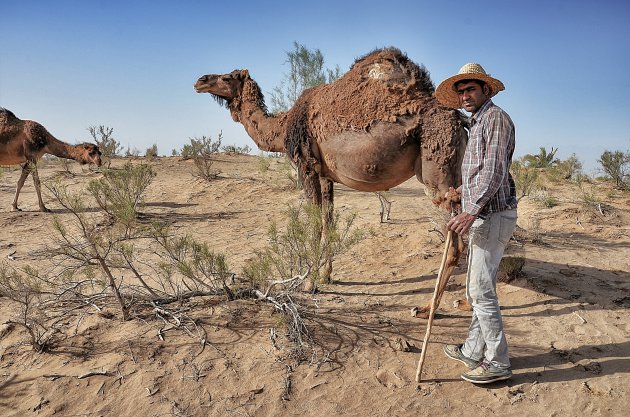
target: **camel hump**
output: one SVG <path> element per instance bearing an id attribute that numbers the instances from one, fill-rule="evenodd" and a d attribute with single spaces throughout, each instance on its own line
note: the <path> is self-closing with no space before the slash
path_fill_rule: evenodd
<path id="1" fill-rule="evenodd" d="M 357 59 L 348 72 L 357 72 L 361 74 L 364 79 L 369 79 L 382 81 L 395 84 L 414 84 L 414 87 L 425 93 L 432 94 L 435 88 L 428 71 L 424 66 L 417 64 L 408 58 L 406 54 L 394 47 L 389 47 L 375 50 Z"/>
<path id="2" fill-rule="evenodd" d="M 14 123 L 20 121 L 20 119 L 15 116 L 14 113 L 7 109 L 2 107 L 0 107 L 0 124 L 9 124 Z"/>

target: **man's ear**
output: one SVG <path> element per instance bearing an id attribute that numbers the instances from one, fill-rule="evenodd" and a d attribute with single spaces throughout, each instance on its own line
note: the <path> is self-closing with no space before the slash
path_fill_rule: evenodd
<path id="1" fill-rule="evenodd" d="M 491 92 L 491 89 L 487 83 L 484 83 L 483 88 L 483 93 L 488 96 L 490 96 Z"/>

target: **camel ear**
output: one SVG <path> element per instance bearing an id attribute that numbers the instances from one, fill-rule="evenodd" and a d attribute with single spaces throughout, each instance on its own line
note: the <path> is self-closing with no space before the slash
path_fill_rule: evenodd
<path id="1" fill-rule="evenodd" d="M 249 78 L 249 73 L 247 69 L 244 69 L 240 71 L 240 76 L 243 78 L 241 79 L 245 79 Z"/>

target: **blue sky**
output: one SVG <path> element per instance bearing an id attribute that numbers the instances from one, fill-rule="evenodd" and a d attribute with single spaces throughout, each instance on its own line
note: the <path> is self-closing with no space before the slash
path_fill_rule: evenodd
<path id="1" fill-rule="evenodd" d="M 627 0 L 487 1 L 465 2 L 452 0 L 428 1 L 260 1 L 63 1 L 0 0 L 0 103 L 21 118 L 37 120 L 58 138 L 70 143 L 90 140 L 89 126 L 105 125 L 114 128 L 114 137 L 125 147 L 143 152 L 155 142 L 160 154 L 170 155 L 172 149 L 181 149 L 191 137 L 223 135 L 223 144 L 256 147 L 240 125 L 232 121 L 228 111 L 205 94 L 196 94 L 192 86 L 200 75 L 247 68 L 268 97 L 287 72 L 286 55 L 296 41 L 311 49 L 321 49 L 329 69 L 338 65 L 345 72 L 356 58 L 378 47 L 395 46 L 429 70 L 435 84 L 453 74 L 466 62 L 477 62 L 506 85 L 506 90 L 495 97 L 494 102 L 509 112 L 517 128 L 516 156 L 538 152 L 539 147 L 559 147 L 558 156 L 564 159 L 575 152 L 589 174 L 599 165 L 595 162 L 604 150 L 630 150 L 630 76 L 630 4 Z"/>

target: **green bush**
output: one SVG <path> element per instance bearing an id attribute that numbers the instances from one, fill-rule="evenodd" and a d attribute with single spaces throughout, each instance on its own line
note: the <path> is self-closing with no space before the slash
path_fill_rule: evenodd
<path id="1" fill-rule="evenodd" d="M 127 224 L 135 221 L 138 215 L 138 211 L 144 202 L 143 195 L 155 175 L 150 165 L 142 164 L 133 164 L 128 162 L 120 169 L 104 169 L 102 178 L 90 181 L 87 188 L 95 199 L 100 208 L 110 215 L 113 218 Z"/>
<path id="2" fill-rule="evenodd" d="M 145 151 L 145 157 L 148 158 L 157 158 L 158 156 L 158 149 L 157 144 L 153 144 L 152 146 Z"/>
<path id="3" fill-rule="evenodd" d="M 550 169 L 549 172 L 550 179 L 559 181 L 560 180 L 576 180 L 582 175 L 582 164 L 575 154 L 573 154 L 565 160 L 561 160 L 557 162 L 557 164 Z"/>
<path id="4" fill-rule="evenodd" d="M 517 194 L 517 200 L 521 200 L 523 197 L 527 196 L 540 187 L 539 182 L 539 172 L 536 168 L 528 167 L 523 158 L 519 160 L 513 161 L 510 170 L 516 186 Z"/>
<path id="5" fill-rule="evenodd" d="M 99 148 L 104 165 L 108 167 L 111 165 L 111 160 L 119 155 L 122 150 L 122 145 L 113 138 L 113 128 L 102 125 L 97 126 L 91 126 L 87 128 Z"/>
<path id="6" fill-rule="evenodd" d="M 320 281 L 329 257 L 333 257 L 343 253 L 366 237 L 366 232 L 351 229 L 356 216 L 352 214 L 343 220 L 338 212 L 333 213 L 331 221 L 326 230 L 323 230 L 322 211 L 319 207 L 309 204 L 297 207 L 290 206 L 288 210 L 288 222 L 284 230 L 280 230 L 277 224 L 272 224 L 268 233 L 270 243 L 265 249 L 256 251 L 254 259 L 249 261 L 244 270 L 244 275 L 257 288 L 268 286 L 270 282 L 292 282 L 292 285 L 297 286 L 305 281 L 309 281 L 315 285 Z"/>
<path id="7" fill-rule="evenodd" d="M 601 165 L 606 175 L 610 177 L 615 182 L 615 186 L 620 189 L 626 189 L 628 186 L 627 181 L 629 176 L 628 172 L 630 169 L 630 152 L 617 151 L 613 152 L 606 150 L 601 156 L 598 161 Z"/>
<path id="8" fill-rule="evenodd" d="M 213 155 L 217 154 L 221 146 L 222 137 L 222 133 L 219 133 L 217 140 L 213 141 L 211 137 L 202 136 L 201 138 L 190 138 L 190 144 L 185 145 L 182 149 L 181 154 L 183 160 L 192 159 L 194 160 L 196 170 L 195 174 L 201 178 L 209 181 L 218 177 L 220 172 L 212 168 L 213 162 Z"/>
<path id="9" fill-rule="evenodd" d="M 229 154 L 246 155 L 250 153 L 251 151 L 251 147 L 247 145 L 246 145 L 242 147 L 238 147 L 234 145 L 226 145 L 221 148 L 221 149 L 224 153 Z"/>

